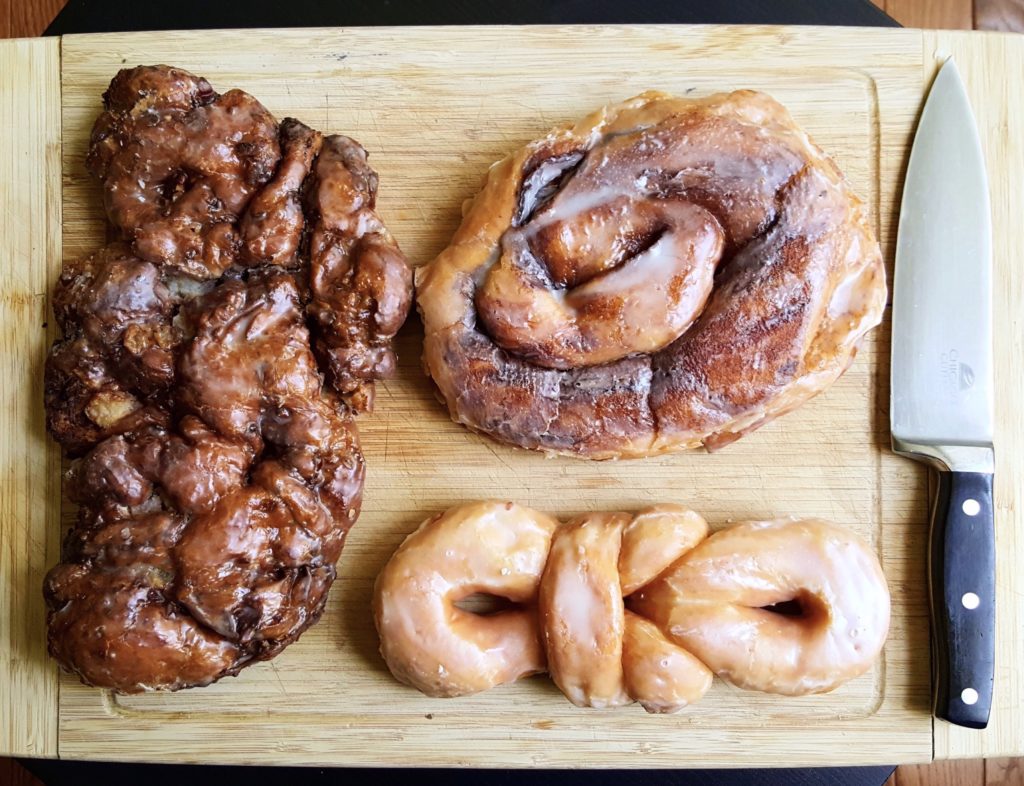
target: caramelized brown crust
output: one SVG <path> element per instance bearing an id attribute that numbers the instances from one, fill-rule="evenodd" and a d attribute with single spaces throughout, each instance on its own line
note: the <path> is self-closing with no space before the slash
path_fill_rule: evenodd
<path id="1" fill-rule="evenodd" d="M 78 454 L 105 437 L 149 423 L 167 424 L 167 398 L 174 379 L 174 352 L 181 340 L 180 331 L 171 324 L 175 301 L 156 266 L 136 258 L 124 244 L 114 243 L 89 256 L 65 265 L 55 289 L 53 306 L 64 337 L 53 346 L 46 365 L 44 386 L 47 424 L 52 435 L 72 454 Z"/>
<path id="2" fill-rule="evenodd" d="M 393 374 L 396 361 L 391 341 L 406 318 L 412 299 L 412 273 L 391 236 L 374 211 L 378 180 L 376 173 L 369 167 L 365 150 L 350 138 L 337 135 L 328 138 L 317 160 L 307 195 L 308 211 L 314 220 L 310 243 L 310 312 L 318 331 L 316 347 L 326 363 L 336 390 L 349 396 L 358 410 L 372 409 L 373 379 Z"/>
<path id="3" fill-rule="evenodd" d="M 277 121 L 254 97 L 236 89 L 218 96 L 207 81 L 178 69 L 156 66 L 120 71 L 103 97 L 105 110 L 94 124 L 87 163 L 91 172 L 102 181 L 107 216 L 142 259 L 174 268 L 196 278 L 218 278 L 234 261 L 242 245 L 235 224 L 254 193 L 271 178 L 280 157 Z"/>
<path id="4" fill-rule="evenodd" d="M 250 203 L 240 225 L 242 244 L 242 263 L 252 265 L 271 264 L 292 268 L 300 264 L 299 251 L 305 227 L 305 219 L 301 202 L 301 192 L 313 162 L 320 153 L 323 141 L 321 134 L 292 118 L 286 118 L 281 124 L 280 130 L 282 157 L 276 173 L 269 183 L 257 193 Z"/>
<path id="5" fill-rule="evenodd" d="M 318 363 L 313 336 L 323 338 L 325 324 L 348 339 L 351 352 L 390 353 L 390 340 L 407 315 L 412 277 L 405 259 L 372 209 L 376 180 L 359 145 L 346 137 L 326 137 L 290 118 L 279 125 L 253 98 L 237 90 L 219 97 L 203 79 L 167 66 L 123 70 L 112 82 L 90 151 L 90 166 L 104 181 L 108 211 L 128 239 L 65 266 L 53 302 L 64 337 L 54 345 L 46 366 L 46 407 L 50 433 L 74 456 L 66 490 L 82 508 L 65 541 L 62 560 L 45 579 L 50 653 L 87 683 L 126 692 L 205 685 L 284 649 L 321 615 L 347 532 L 358 516 L 365 469 L 353 415 L 372 395 L 373 381 L 389 371 L 385 363 L 357 369 Z M 338 260 L 365 245 L 379 247 L 377 275 L 369 285 L 338 272 L 323 294 L 314 285 L 321 260 L 310 261 L 309 240 L 329 220 Z M 306 193 L 345 190 L 354 181 L 374 183 L 356 221 L 345 223 L 304 208 Z M 169 196 L 141 178 L 135 197 L 126 196 L 125 171 L 150 174 L 174 161 L 189 172 Z M 179 154 L 185 149 L 221 157 L 205 174 Z M 331 154 L 321 167 L 317 157 L 340 147 L 349 151 L 346 160 Z M 207 198 L 220 192 L 220 208 Z"/>
<path id="6" fill-rule="evenodd" d="M 851 363 L 861 337 L 880 321 L 886 294 L 883 261 L 864 208 L 835 165 L 770 97 L 749 91 L 689 100 L 652 92 L 602 109 L 573 126 L 560 128 L 493 166 L 447 250 L 417 273 L 417 300 L 425 325 L 425 364 L 456 421 L 521 447 L 593 458 L 633 457 L 698 447 L 717 448 L 794 408 L 833 383 Z"/>

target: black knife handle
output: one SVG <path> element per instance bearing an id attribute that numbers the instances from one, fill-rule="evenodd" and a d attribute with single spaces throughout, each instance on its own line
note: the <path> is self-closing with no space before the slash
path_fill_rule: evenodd
<path id="1" fill-rule="evenodd" d="M 935 715 L 954 724 L 977 729 L 986 728 L 990 715 L 994 675 L 995 595 L 995 564 L 993 474 L 973 472 L 939 472 L 939 487 L 931 523 L 930 564 L 935 683 Z"/>

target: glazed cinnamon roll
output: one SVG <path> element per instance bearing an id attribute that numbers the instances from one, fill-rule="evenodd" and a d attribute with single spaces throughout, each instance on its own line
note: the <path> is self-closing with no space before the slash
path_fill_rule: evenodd
<path id="1" fill-rule="evenodd" d="M 425 327 L 425 365 L 457 422 L 517 446 L 590 458 L 634 457 L 696 447 L 719 448 L 803 403 L 832 384 L 851 363 L 862 336 L 880 321 L 887 293 L 882 258 L 863 204 L 850 190 L 841 172 L 776 101 L 760 93 L 742 91 L 700 99 L 683 99 L 652 92 L 601 109 L 575 124 L 557 129 L 494 165 L 447 249 L 417 274 L 417 300 Z"/>

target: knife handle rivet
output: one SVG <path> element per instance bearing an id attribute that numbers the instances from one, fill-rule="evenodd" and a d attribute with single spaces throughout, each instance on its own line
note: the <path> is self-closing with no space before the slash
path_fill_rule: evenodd
<path id="1" fill-rule="evenodd" d="M 962 509 L 965 514 L 972 517 L 977 515 L 980 511 L 981 507 L 979 502 L 972 498 L 967 498 L 962 505 Z"/>
<path id="2" fill-rule="evenodd" d="M 972 610 L 977 609 L 980 604 L 980 599 L 978 595 L 972 592 L 967 592 L 962 597 L 961 602 L 965 609 Z"/>
<path id="3" fill-rule="evenodd" d="M 972 688 L 965 688 L 961 693 L 961 698 L 964 704 L 971 705 L 977 703 L 979 696 L 978 692 Z"/>

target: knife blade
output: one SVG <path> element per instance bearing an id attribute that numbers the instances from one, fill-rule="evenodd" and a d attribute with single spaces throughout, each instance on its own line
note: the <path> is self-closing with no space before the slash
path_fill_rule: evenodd
<path id="1" fill-rule="evenodd" d="M 931 510 L 929 561 L 931 598 L 935 716 L 969 728 L 985 728 L 989 718 L 994 677 L 995 599 L 992 300 L 991 220 L 987 177 L 978 132 L 964 84 L 952 57 L 941 68 L 929 92 L 914 140 L 904 186 L 898 231 L 894 280 L 891 385 L 891 429 L 893 451 L 928 463 L 938 471 L 938 491 Z"/>

